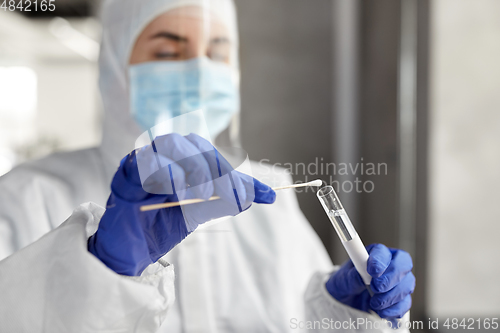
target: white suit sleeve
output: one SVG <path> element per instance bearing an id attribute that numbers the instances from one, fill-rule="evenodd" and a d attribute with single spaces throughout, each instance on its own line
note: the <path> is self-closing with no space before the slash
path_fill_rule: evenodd
<path id="1" fill-rule="evenodd" d="M 87 250 L 87 239 L 96 229 L 104 209 L 89 202 L 77 208 L 67 221 L 35 242 L 10 256 L 0 262 L 0 332 L 94 332 L 98 331 L 115 332 L 156 332 L 174 299 L 174 271 L 172 266 L 165 263 L 152 265 L 142 276 L 133 278 L 121 276 L 110 270 Z"/>
<path id="2" fill-rule="evenodd" d="M 409 313 L 407 313 L 400 323 L 401 328 L 397 329 L 393 329 L 384 321 L 376 315 L 367 313 L 348 306 L 338 301 L 328 293 L 325 284 L 331 273 L 316 273 L 311 279 L 305 294 L 306 312 L 306 322 L 302 324 L 316 325 L 318 329 L 313 331 L 324 332 L 330 332 L 333 330 L 345 332 L 362 333 L 374 332 L 381 333 L 405 333 L 409 332 L 405 327 L 404 323 L 409 320 Z"/>

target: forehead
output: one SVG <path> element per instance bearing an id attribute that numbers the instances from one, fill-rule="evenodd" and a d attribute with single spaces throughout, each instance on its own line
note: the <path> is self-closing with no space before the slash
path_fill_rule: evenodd
<path id="1" fill-rule="evenodd" d="M 197 6 L 186 6 L 184 7 L 179 7 L 168 11 L 158 16 L 146 26 L 141 35 L 146 34 L 154 34 L 161 31 L 175 32 L 179 33 L 186 32 L 192 32 L 197 31 L 201 33 L 226 37 L 230 34 L 226 23 L 215 13 L 208 9 Z"/>

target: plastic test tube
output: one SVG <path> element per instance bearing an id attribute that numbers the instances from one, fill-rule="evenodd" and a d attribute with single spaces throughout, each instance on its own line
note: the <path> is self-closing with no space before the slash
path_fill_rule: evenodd
<path id="1" fill-rule="evenodd" d="M 326 186 L 317 191 L 317 196 L 336 231 L 344 247 L 366 286 L 371 296 L 373 296 L 373 293 L 370 287 L 371 277 L 367 271 L 367 262 L 369 255 L 364 245 L 359 237 L 339 199 L 332 186 Z"/>

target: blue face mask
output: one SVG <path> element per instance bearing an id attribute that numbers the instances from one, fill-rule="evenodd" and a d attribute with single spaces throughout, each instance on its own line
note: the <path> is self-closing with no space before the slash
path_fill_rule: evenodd
<path id="1" fill-rule="evenodd" d="M 130 66 L 129 71 L 131 102 L 131 112 L 133 117 L 143 130 L 149 130 L 163 121 L 193 112 L 201 110 L 212 140 L 229 126 L 232 116 L 239 111 L 239 91 L 233 77 L 233 70 L 226 64 L 215 62 L 205 57 L 191 59 L 186 61 L 172 61 L 150 62 Z M 196 133 L 195 127 L 199 125 L 190 121 L 176 122 L 176 127 L 171 131 L 183 134 Z"/>

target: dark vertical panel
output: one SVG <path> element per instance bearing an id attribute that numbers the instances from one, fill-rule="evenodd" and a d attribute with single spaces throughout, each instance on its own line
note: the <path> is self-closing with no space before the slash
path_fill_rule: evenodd
<path id="1" fill-rule="evenodd" d="M 366 243 L 378 242 L 397 247 L 399 242 L 398 232 L 399 224 L 398 213 L 399 209 L 398 176 L 398 74 L 401 16 L 401 2 L 397 0 L 362 1 L 362 34 L 361 87 L 362 155 L 365 163 L 386 163 L 388 167 L 387 175 L 365 176 L 364 180 L 372 180 L 375 184 L 375 192 L 362 194 L 362 224 L 360 232 Z M 414 273 L 417 278 L 417 288 L 413 296 L 412 319 L 425 321 L 425 309 L 427 237 L 427 158 L 428 62 L 429 7 L 427 1 L 418 1 L 417 90 L 417 101 L 416 218 L 417 224 L 415 237 L 416 249 L 414 256 Z"/>
<path id="2" fill-rule="evenodd" d="M 364 181 L 372 181 L 375 186 L 373 192 L 362 194 L 362 225 L 360 233 L 366 244 L 377 242 L 391 246 L 397 246 L 397 159 L 397 145 L 398 71 L 400 11 L 400 2 L 396 0 L 380 0 L 378 1 L 363 1 L 362 16 L 362 68 L 360 81 L 362 86 L 361 94 L 362 148 L 363 161 L 367 167 L 368 163 L 383 164 L 387 165 L 387 175 L 382 165 L 381 174 L 364 176 Z"/>
<path id="3" fill-rule="evenodd" d="M 243 146 L 253 160 L 269 159 L 271 163 L 314 163 L 316 159 L 328 161 L 331 153 L 331 98 L 332 88 L 331 65 L 332 54 L 331 37 L 332 29 L 330 0 L 315 0 L 313 6 L 310 1 L 296 0 L 237 0 L 241 41 L 242 97 L 241 133 Z M 298 194 L 301 207 L 315 229 L 326 244 L 329 240 L 332 229 L 313 192 Z M 294 180 L 299 181 L 305 180 L 305 175 L 301 173 L 294 175 Z"/>
<path id="4" fill-rule="evenodd" d="M 412 311 L 414 318 L 425 321 L 428 317 L 426 312 L 427 300 L 426 293 L 427 285 L 428 225 L 428 131 L 429 125 L 428 121 L 429 105 L 429 61 L 430 11 L 430 4 L 429 0 L 419 0 L 418 7 L 417 70 L 417 157 L 416 220 L 416 256 L 414 264 L 414 271 L 417 281 L 417 290 L 413 297 L 413 304 Z"/>

